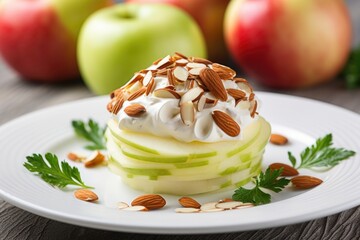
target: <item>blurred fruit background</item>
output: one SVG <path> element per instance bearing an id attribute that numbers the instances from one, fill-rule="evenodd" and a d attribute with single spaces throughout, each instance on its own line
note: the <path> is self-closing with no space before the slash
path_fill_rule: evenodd
<path id="1" fill-rule="evenodd" d="M 359 36 L 359 27 L 353 24 L 356 17 L 356 10 L 349 8 L 348 3 L 359 6 L 356 0 L 261 0 L 127 0 L 123 1 L 107 0 L 3 0 L 0 5 L 0 52 L 3 59 L 24 81 L 47 83 L 78 82 L 80 78 L 89 90 L 99 95 L 108 93 L 125 83 L 139 69 L 144 68 L 160 57 L 178 51 L 190 56 L 207 57 L 213 61 L 229 65 L 236 69 L 239 75 L 247 77 L 261 87 L 273 91 L 284 89 L 297 89 L 308 88 L 340 78 L 350 88 L 360 87 L 360 51 L 355 49 L 360 41 L 353 36 Z"/>

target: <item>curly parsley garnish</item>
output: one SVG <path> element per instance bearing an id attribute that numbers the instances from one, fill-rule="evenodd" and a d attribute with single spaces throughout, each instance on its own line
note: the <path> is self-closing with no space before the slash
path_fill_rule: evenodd
<path id="1" fill-rule="evenodd" d="M 354 151 L 348 150 L 341 148 L 332 148 L 332 134 L 327 134 L 325 137 L 317 139 L 315 143 L 301 152 L 300 157 L 300 162 L 296 159 L 291 152 L 288 152 L 288 157 L 293 167 L 298 168 L 296 169 L 305 168 L 309 169 L 319 167 L 332 167 L 337 165 L 343 160 L 344 160 L 356 154 Z M 297 163 L 299 165 L 296 167 Z"/>
<path id="2" fill-rule="evenodd" d="M 241 187 L 236 190 L 232 197 L 232 199 L 236 201 L 240 201 L 248 203 L 253 203 L 254 205 L 258 205 L 270 203 L 271 199 L 271 195 L 263 191 L 262 188 L 270 190 L 276 192 L 276 193 L 282 191 L 284 187 L 289 184 L 290 180 L 283 177 L 279 179 L 282 169 L 272 170 L 268 167 L 265 172 L 261 172 L 258 176 L 254 178 L 255 187 L 251 189 L 248 189 Z"/>
<path id="3" fill-rule="evenodd" d="M 85 146 L 86 149 L 91 150 L 104 150 L 106 149 L 106 145 L 104 135 L 106 127 L 102 128 L 101 128 L 98 123 L 94 121 L 90 118 L 87 124 L 83 121 L 79 120 L 73 120 L 72 122 L 72 126 L 77 136 L 78 136 L 87 140 L 93 144 Z"/>
<path id="4" fill-rule="evenodd" d="M 28 169 L 31 172 L 37 173 L 43 180 L 53 186 L 56 186 L 60 188 L 64 188 L 68 185 L 72 185 L 79 186 L 83 188 L 94 188 L 89 186 L 85 185 L 81 178 L 79 170 L 75 167 L 71 167 L 67 162 L 63 161 L 59 164 L 58 158 L 55 154 L 47 153 L 45 155 L 45 160 L 42 155 L 38 154 L 34 154 L 31 156 L 27 156 L 27 162 L 24 163 L 24 167 Z"/>

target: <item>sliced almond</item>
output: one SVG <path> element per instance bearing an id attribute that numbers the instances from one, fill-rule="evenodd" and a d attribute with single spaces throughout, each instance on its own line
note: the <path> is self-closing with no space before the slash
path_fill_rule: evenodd
<path id="1" fill-rule="evenodd" d="M 204 109 L 206 103 L 206 99 L 208 99 L 203 95 L 201 95 L 201 96 L 198 101 L 197 101 L 195 106 L 197 111 L 200 112 Z"/>
<path id="2" fill-rule="evenodd" d="M 154 96 L 161 98 L 169 98 L 180 99 L 181 97 L 176 91 L 164 88 L 160 89 L 156 89 L 154 92 Z"/>
<path id="3" fill-rule="evenodd" d="M 241 206 L 243 204 L 242 202 L 234 201 L 230 201 L 228 202 L 224 202 L 218 203 L 214 206 L 217 208 L 220 208 L 225 210 L 229 210 L 234 209 L 237 207 Z"/>
<path id="4" fill-rule="evenodd" d="M 147 96 L 151 93 L 152 93 L 155 88 L 156 84 L 154 78 L 152 78 L 148 84 L 146 88 L 146 90 L 145 95 Z"/>
<path id="5" fill-rule="evenodd" d="M 169 69 L 168 68 L 167 73 L 168 82 L 170 86 L 174 86 L 176 85 L 175 78 L 171 69 Z"/>
<path id="6" fill-rule="evenodd" d="M 88 168 L 94 167 L 99 165 L 103 163 L 105 160 L 105 155 L 103 154 L 99 151 L 94 151 L 88 158 L 84 160 L 84 166 Z"/>
<path id="7" fill-rule="evenodd" d="M 241 209 L 253 207 L 256 206 L 252 203 L 243 203 L 242 205 L 235 208 L 236 209 Z"/>
<path id="8" fill-rule="evenodd" d="M 187 101 L 189 102 L 184 102 L 180 104 L 180 114 L 182 122 L 187 126 L 188 126 L 192 125 L 195 121 L 195 110 L 194 105 L 192 101 Z"/>
<path id="9" fill-rule="evenodd" d="M 128 116 L 133 117 L 138 117 L 142 114 L 146 112 L 146 108 L 143 105 L 139 104 L 132 104 L 128 106 L 124 109 L 124 111 Z"/>
<path id="10" fill-rule="evenodd" d="M 74 196 L 78 199 L 83 201 L 92 202 L 98 200 L 98 196 L 92 191 L 88 189 L 79 189 L 74 192 Z"/>
<path id="11" fill-rule="evenodd" d="M 244 79 L 242 78 L 235 78 L 234 80 L 237 84 L 240 89 L 248 93 L 249 95 L 252 91 L 253 93 L 253 90 L 249 83 Z"/>
<path id="12" fill-rule="evenodd" d="M 284 145 L 288 143 L 288 139 L 284 136 L 280 134 L 271 134 L 270 138 L 270 142 L 276 145 Z"/>
<path id="13" fill-rule="evenodd" d="M 190 61 L 197 63 L 201 63 L 207 65 L 211 65 L 212 63 L 210 60 L 202 58 L 196 57 L 190 57 Z"/>
<path id="14" fill-rule="evenodd" d="M 117 114 L 120 110 L 122 108 L 123 104 L 125 101 L 126 100 L 122 97 L 118 97 L 120 98 L 115 98 L 109 103 L 107 107 L 110 112 L 114 114 Z"/>
<path id="15" fill-rule="evenodd" d="M 188 57 L 187 57 L 181 53 L 177 52 L 175 52 L 175 55 L 181 57 L 179 58 L 188 59 Z"/>
<path id="16" fill-rule="evenodd" d="M 157 68 L 159 69 L 164 68 L 172 64 L 171 60 L 171 56 L 169 55 L 167 55 L 167 56 L 160 60 L 158 64 L 157 63 Z"/>
<path id="17" fill-rule="evenodd" d="M 254 100 L 250 102 L 250 107 L 249 112 L 250 110 L 250 115 L 253 119 L 254 117 L 257 112 L 256 113 L 257 107 L 257 102 L 258 101 Z"/>
<path id="18" fill-rule="evenodd" d="M 140 73 L 135 73 L 134 75 L 127 83 L 124 87 L 124 88 L 128 89 L 132 86 L 137 82 L 138 82 L 143 79 L 143 75 Z"/>
<path id="19" fill-rule="evenodd" d="M 128 208 L 129 206 L 127 203 L 123 202 L 118 202 L 117 205 L 118 208 L 121 209 Z"/>
<path id="20" fill-rule="evenodd" d="M 239 135 L 240 133 L 240 127 L 233 119 L 233 118 L 226 113 L 218 110 L 216 110 L 212 112 L 212 116 L 214 120 L 214 121 L 220 129 L 224 131 L 227 135 L 234 137 Z"/>
<path id="21" fill-rule="evenodd" d="M 186 208 L 200 208 L 201 206 L 201 204 L 197 202 L 197 201 L 192 198 L 188 197 L 181 197 L 178 201 L 180 205 Z"/>
<path id="22" fill-rule="evenodd" d="M 269 165 L 269 168 L 272 170 L 278 170 L 282 168 L 283 169 L 281 175 L 282 176 L 295 176 L 299 174 L 299 172 L 293 167 L 289 165 L 281 163 L 273 163 Z"/>
<path id="23" fill-rule="evenodd" d="M 249 95 L 249 101 L 252 101 L 255 97 L 255 95 L 252 91 Z"/>
<path id="24" fill-rule="evenodd" d="M 189 62 L 186 66 L 186 67 L 191 68 L 206 68 L 207 66 L 205 64 L 201 63 Z"/>
<path id="25" fill-rule="evenodd" d="M 213 65 L 212 63 L 212 68 L 219 76 L 222 80 L 225 80 L 232 79 L 236 76 L 236 72 L 232 69 L 226 66 L 220 64 L 214 63 Z"/>
<path id="26" fill-rule="evenodd" d="M 195 80 L 190 80 L 188 79 L 185 83 L 185 89 L 190 89 L 194 87 L 196 82 Z"/>
<path id="27" fill-rule="evenodd" d="M 137 91 L 143 87 L 142 83 L 139 81 L 138 81 L 132 85 L 127 90 L 130 95 Z"/>
<path id="28" fill-rule="evenodd" d="M 131 207 L 124 208 L 121 210 L 130 211 L 146 211 L 150 210 L 148 209 L 144 206 L 129 206 Z"/>
<path id="29" fill-rule="evenodd" d="M 229 88 L 228 90 L 227 88 L 227 93 L 231 96 L 236 100 L 245 98 L 246 97 L 246 93 L 243 91 L 242 90 Z"/>
<path id="30" fill-rule="evenodd" d="M 189 75 L 189 73 L 185 68 L 177 66 L 177 67 L 174 68 L 173 73 L 174 77 L 179 81 L 183 82 L 186 81 Z"/>
<path id="31" fill-rule="evenodd" d="M 191 102 L 198 100 L 204 92 L 204 90 L 203 89 L 199 87 L 194 87 L 196 88 L 192 88 L 185 93 L 181 98 L 180 103 L 181 105 L 184 102 L 193 101 Z"/>
<path id="32" fill-rule="evenodd" d="M 319 185 L 323 182 L 321 179 L 315 177 L 309 176 L 305 176 L 306 175 L 302 176 L 297 176 L 292 178 L 291 181 L 294 186 L 299 189 L 307 189 L 312 188 Z"/>
<path id="33" fill-rule="evenodd" d="M 222 82 L 222 81 L 215 71 L 209 68 L 205 68 L 201 70 L 200 74 L 200 78 L 202 82 L 206 87 L 206 88 L 210 90 L 210 91 L 214 96 L 220 100 L 225 101 L 227 100 L 227 93 Z"/>
<path id="34" fill-rule="evenodd" d="M 77 162 L 81 162 L 86 159 L 86 158 L 87 157 L 82 154 L 77 153 L 73 152 L 69 152 L 67 155 L 67 158 L 70 160 Z"/>
<path id="35" fill-rule="evenodd" d="M 200 71 L 204 68 L 193 68 L 189 70 L 189 73 L 193 75 L 200 75 Z"/>
<path id="36" fill-rule="evenodd" d="M 146 87 L 143 87 L 134 92 L 129 96 L 127 100 L 130 101 L 131 101 L 143 95 L 146 91 Z"/>
<path id="37" fill-rule="evenodd" d="M 145 75 L 142 82 L 143 86 L 148 86 L 149 83 L 153 77 L 153 75 L 151 71 L 148 71 Z"/>
<path id="38" fill-rule="evenodd" d="M 219 203 L 226 202 L 230 202 L 235 201 L 233 199 L 229 198 L 226 198 L 219 200 Z"/>
<path id="39" fill-rule="evenodd" d="M 146 195 L 142 195 L 134 199 L 131 204 L 133 206 L 144 206 L 148 209 L 150 210 L 157 209 L 164 207 L 166 204 L 166 203 L 165 199 L 161 196 L 157 194 L 144 194 Z"/>
<path id="40" fill-rule="evenodd" d="M 175 211 L 177 213 L 196 213 L 200 212 L 200 209 L 194 208 L 176 208 Z"/>
<path id="41" fill-rule="evenodd" d="M 218 202 L 211 202 L 203 204 L 202 204 L 200 208 L 201 211 L 207 211 L 211 210 L 216 209 L 216 204 L 218 204 Z"/>

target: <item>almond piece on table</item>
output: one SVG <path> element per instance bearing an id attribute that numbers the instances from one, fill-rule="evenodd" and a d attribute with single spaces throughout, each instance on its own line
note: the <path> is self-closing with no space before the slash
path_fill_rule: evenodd
<path id="1" fill-rule="evenodd" d="M 67 158 L 70 160 L 77 162 L 81 162 L 87 158 L 83 155 L 73 152 L 69 152 L 67 155 Z"/>
<path id="2" fill-rule="evenodd" d="M 183 123 L 187 126 L 189 126 L 193 124 L 195 120 L 195 114 L 196 114 L 193 102 L 189 101 L 188 102 L 184 102 L 180 104 L 180 116 Z"/>
<path id="3" fill-rule="evenodd" d="M 281 176 L 295 176 L 299 174 L 298 170 L 291 166 L 286 164 L 280 163 L 273 163 L 269 165 L 269 168 L 272 170 L 277 170 L 283 168 L 283 170 L 281 174 Z"/>
<path id="4" fill-rule="evenodd" d="M 177 213 L 196 213 L 200 212 L 200 209 L 196 208 L 176 208 L 175 211 Z"/>
<path id="5" fill-rule="evenodd" d="M 240 127 L 237 123 L 237 122 L 233 120 L 233 118 L 226 113 L 218 110 L 216 110 L 212 112 L 212 116 L 214 121 L 220 129 L 224 131 L 227 135 L 234 137 L 239 135 L 240 133 Z"/>
<path id="6" fill-rule="evenodd" d="M 78 199 L 84 201 L 92 202 L 98 200 L 98 196 L 92 191 L 87 189 L 79 189 L 74 192 L 74 196 Z"/>
<path id="7" fill-rule="evenodd" d="M 129 206 L 127 203 L 123 202 L 118 202 L 117 205 L 118 208 L 121 209 L 128 208 Z"/>
<path id="8" fill-rule="evenodd" d="M 304 176 L 297 176 L 292 178 L 291 181 L 294 186 L 299 189 L 307 189 L 312 188 L 319 185 L 323 182 L 321 179 L 315 177 L 303 175 Z"/>
<path id="9" fill-rule="evenodd" d="M 133 117 L 137 117 L 146 112 L 146 108 L 142 105 L 140 104 L 132 104 L 128 106 L 124 109 L 124 111 L 128 116 Z"/>
<path id="10" fill-rule="evenodd" d="M 225 209 L 223 210 L 228 210 L 235 209 L 235 208 L 240 206 L 244 204 L 243 203 L 238 201 L 230 201 L 228 202 L 222 202 L 215 205 L 216 208 Z"/>
<path id="11" fill-rule="evenodd" d="M 178 201 L 180 205 L 186 208 L 200 208 L 201 206 L 201 204 L 197 202 L 197 201 L 192 198 L 188 197 L 181 197 Z"/>
<path id="12" fill-rule="evenodd" d="M 218 74 L 213 70 L 209 68 L 203 68 L 200 72 L 200 78 L 202 82 L 210 91 L 214 96 L 220 100 L 225 101 L 227 100 L 227 93 L 222 81 Z"/>
<path id="13" fill-rule="evenodd" d="M 270 138 L 270 142 L 276 145 L 284 145 L 288 143 L 288 139 L 284 136 L 279 134 L 271 134 Z"/>
<path id="14" fill-rule="evenodd" d="M 105 161 L 105 155 L 103 154 L 99 151 L 94 151 L 90 156 L 85 159 L 84 163 L 85 167 L 89 168 L 97 166 L 101 164 Z"/>
<path id="15" fill-rule="evenodd" d="M 123 210 L 128 211 L 146 211 L 150 210 L 148 209 L 144 206 L 136 205 L 138 206 L 130 206 L 126 208 L 121 209 Z"/>
<path id="16" fill-rule="evenodd" d="M 166 204 L 166 200 L 161 196 L 157 194 L 144 194 L 146 195 L 142 195 L 134 199 L 131 204 L 133 206 L 143 206 L 150 210 L 157 209 L 164 207 Z"/>

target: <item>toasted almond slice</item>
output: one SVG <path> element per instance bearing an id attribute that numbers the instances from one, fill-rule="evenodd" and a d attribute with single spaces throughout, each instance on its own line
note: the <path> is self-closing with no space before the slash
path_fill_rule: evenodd
<path id="1" fill-rule="evenodd" d="M 140 82 L 142 81 L 137 81 L 128 88 L 127 87 L 127 91 L 130 95 L 132 94 L 143 87 L 142 83 Z"/>
<path id="2" fill-rule="evenodd" d="M 240 78 L 235 78 L 234 80 L 237 84 L 239 88 L 249 94 L 253 92 L 253 90 L 249 83 L 244 79 Z"/>
<path id="3" fill-rule="evenodd" d="M 177 66 L 177 67 L 174 68 L 173 72 L 174 76 L 177 80 L 182 82 L 186 81 L 189 75 L 189 73 L 185 68 Z"/>
<path id="4" fill-rule="evenodd" d="M 186 67 L 191 68 L 206 68 L 206 65 L 202 63 L 189 62 L 186 66 Z"/>
<path id="5" fill-rule="evenodd" d="M 185 102 L 192 101 L 192 102 L 198 100 L 204 92 L 204 90 L 203 89 L 199 87 L 194 87 L 196 88 L 192 88 L 185 93 L 181 98 L 180 103 L 181 104 Z"/>
<path id="6" fill-rule="evenodd" d="M 246 97 L 246 93 L 244 91 L 236 89 L 229 88 L 228 90 L 227 88 L 227 93 L 232 96 L 235 100 L 242 99 Z"/>
<path id="7" fill-rule="evenodd" d="M 104 155 L 99 151 L 95 151 L 86 159 L 85 159 L 84 163 L 85 167 L 89 168 L 94 167 L 100 164 L 104 161 L 105 161 L 105 155 Z"/>
<path id="8" fill-rule="evenodd" d="M 168 89 L 163 88 L 161 89 L 156 89 L 154 92 L 154 96 L 161 98 L 171 98 L 180 99 L 181 97 L 176 91 Z"/>
<path id="9" fill-rule="evenodd" d="M 207 65 L 211 65 L 212 63 L 210 60 L 202 58 L 196 57 L 190 57 L 190 60 L 191 62 L 200 63 Z"/>
<path id="10" fill-rule="evenodd" d="M 200 209 L 194 208 L 176 208 L 175 211 L 177 213 L 196 213 L 200 212 Z"/>
<path id="11" fill-rule="evenodd" d="M 194 80 L 190 80 L 188 79 L 185 83 L 185 89 L 190 89 L 194 87 L 196 81 Z"/>
<path id="12" fill-rule="evenodd" d="M 129 206 L 131 207 L 124 208 L 121 210 L 130 211 L 148 211 L 148 209 L 144 206 Z"/>
<path id="13" fill-rule="evenodd" d="M 202 82 L 210 91 L 214 96 L 220 100 L 225 101 L 227 100 L 227 93 L 225 89 L 222 81 L 218 75 L 215 71 L 209 68 L 205 68 L 201 70 L 200 74 L 200 78 Z"/>
<path id="14" fill-rule="evenodd" d="M 246 98 L 242 99 L 240 99 L 236 100 L 235 106 L 240 109 L 249 109 L 250 107 L 250 102 L 246 100 Z"/>
<path id="15" fill-rule="evenodd" d="M 189 73 L 193 75 L 200 75 L 200 71 L 204 68 L 202 67 L 200 68 L 193 68 L 189 70 Z"/>
<path id="16" fill-rule="evenodd" d="M 213 209 L 201 210 L 201 212 L 207 212 L 208 213 L 213 212 L 217 212 L 224 211 L 224 209 L 220 208 L 215 208 Z"/>
<path id="17" fill-rule="evenodd" d="M 144 76 L 140 73 L 136 72 L 138 73 L 135 73 L 134 75 L 128 82 L 124 87 L 127 89 L 129 88 L 137 82 L 143 79 Z"/>
<path id="18" fill-rule="evenodd" d="M 118 208 L 121 209 L 128 208 L 129 206 L 127 203 L 123 202 L 118 202 L 117 205 Z"/>
<path id="19" fill-rule="evenodd" d="M 185 66 L 189 61 L 186 59 L 181 58 L 181 59 L 176 60 L 175 63 L 177 66 Z"/>
<path id="20" fill-rule="evenodd" d="M 131 101 L 143 95 L 146 91 L 146 87 L 143 87 L 134 92 L 129 96 L 127 100 L 130 101 Z"/>
<path id="21" fill-rule="evenodd" d="M 74 192 L 74 196 L 78 199 L 83 201 L 92 202 L 98 200 L 98 196 L 92 191 L 88 189 L 79 189 Z"/>
<path id="22" fill-rule="evenodd" d="M 222 80 L 225 80 L 232 79 L 236 76 L 236 72 L 232 69 L 228 67 L 217 63 L 213 63 L 212 65 L 212 69 L 217 73 Z"/>
<path id="23" fill-rule="evenodd" d="M 139 104 L 132 104 L 128 106 L 124 109 L 124 111 L 128 116 L 133 117 L 138 117 L 142 114 L 146 112 L 146 108 L 143 105 Z"/>
<path id="24" fill-rule="evenodd" d="M 165 68 L 171 65 L 172 64 L 171 57 L 172 56 L 168 55 L 162 59 L 157 65 L 157 68 L 160 69 Z"/>
<path id="25" fill-rule="evenodd" d="M 214 209 L 216 209 L 216 204 L 218 204 L 218 202 L 211 202 L 203 204 L 202 204 L 200 208 L 201 211 L 208 211 Z"/>
<path id="26" fill-rule="evenodd" d="M 174 86 L 175 86 L 176 82 L 175 83 L 175 78 L 173 74 L 173 71 L 170 69 L 168 69 L 167 72 L 167 76 L 169 84 L 169 85 Z"/>
<path id="27" fill-rule="evenodd" d="M 145 95 L 147 96 L 151 93 L 152 93 L 155 88 L 156 84 L 154 78 L 152 78 L 146 88 L 146 90 Z"/>
<path id="28" fill-rule="evenodd" d="M 124 97 L 119 97 L 121 98 L 112 99 L 115 101 L 110 102 L 108 105 L 108 109 L 110 109 L 110 112 L 114 114 L 117 114 L 120 110 L 122 108 L 123 104 L 125 101 Z M 110 104 L 111 106 L 111 107 L 109 106 Z"/>
<path id="29" fill-rule="evenodd" d="M 229 202 L 235 201 L 233 199 L 229 198 L 225 198 L 218 201 L 220 202 L 218 203 Z"/>
<path id="30" fill-rule="evenodd" d="M 258 101 L 254 100 L 250 102 L 250 107 L 249 112 L 250 110 L 250 115 L 253 119 L 254 118 L 256 113 L 257 107 L 257 102 Z"/>
<path id="31" fill-rule="evenodd" d="M 184 102 L 180 104 L 180 113 L 181 119 L 186 126 L 189 126 L 193 124 L 195 120 L 195 110 L 194 105 L 192 101 L 187 101 L 189 102 Z"/>
<path id="32" fill-rule="evenodd" d="M 216 110 L 212 112 L 212 116 L 214 120 L 218 127 L 222 130 L 228 135 L 234 137 L 239 135 L 240 133 L 240 127 L 233 119 L 233 118 L 226 113 L 218 110 Z"/>
<path id="33" fill-rule="evenodd" d="M 184 59 L 188 59 L 188 57 L 187 57 L 181 53 L 177 52 L 175 52 L 175 55 L 179 56 L 179 57 Z"/>
<path id="34" fill-rule="evenodd" d="M 73 152 L 69 152 L 67 155 L 67 157 L 68 159 L 76 162 L 80 162 L 86 159 L 86 158 L 87 157 L 82 154 L 77 153 Z"/>
<path id="35" fill-rule="evenodd" d="M 249 95 L 249 101 L 252 101 L 255 97 L 255 95 L 252 91 Z"/>
<path id="36" fill-rule="evenodd" d="M 200 208 L 201 206 L 202 205 L 195 200 L 195 199 L 188 197 L 181 197 L 178 201 L 180 205 L 186 208 Z"/>
<path id="37" fill-rule="evenodd" d="M 148 71 L 145 75 L 142 82 L 143 86 L 148 86 L 149 83 L 153 77 L 153 73 L 150 71 Z"/>
<path id="38" fill-rule="evenodd" d="M 236 209 L 241 209 L 253 207 L 256 206 L 252 203 L 243 203 L 242 205 L 235 208 Z"/>
<path id="39" fill-rule="evenodd" d="M 206 99 L 208 99 L 203 95 L 201 95 L 201 96 L 197 102 L 196 103 L 196 109 L 199 113 L 200 112 L 204 109 L 206 103 Z"/>
<path id="40" fill-rule="evenodd" d="M 233 209 L 242 205 L 244 203 L 237 201 L 228 201 L 230 202 L 225 202 L 219 203 L 215 205 L 216 208 L 220 208 L 226 210 L 228 210 Z"/>

